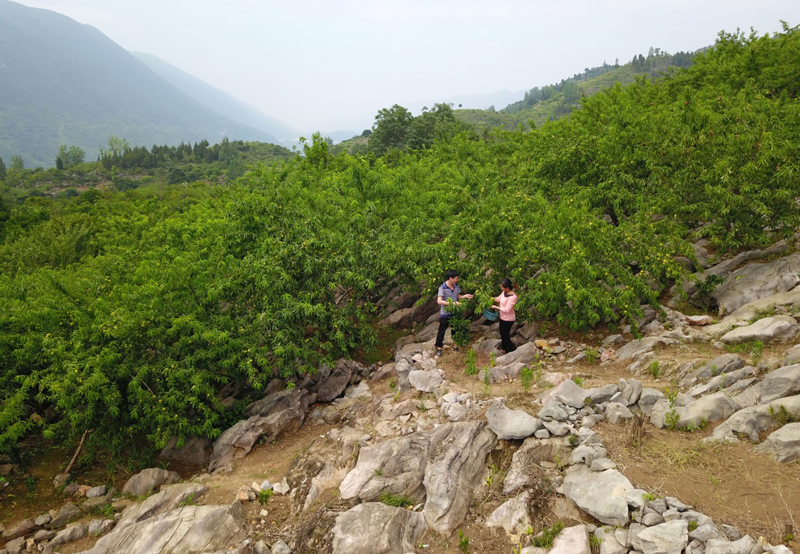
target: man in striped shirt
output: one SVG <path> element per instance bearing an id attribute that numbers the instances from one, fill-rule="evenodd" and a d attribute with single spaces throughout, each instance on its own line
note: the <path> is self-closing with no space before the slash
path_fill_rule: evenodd
<path id="1" fill-rule="evenodd" d="M 437 302 L 440 307 L 440 313 L 439 326 L 435 343 L 436 349 L 436 357 L 440 357 L 442 353 L 443 343 L 446 330 L 449 325 L 449 319 L 452 315 L 447 308 L 450 304 L 460 305 L 459 300 L 463 298 L 469 299 L 473 298 L 473 294 L 462 294 L 460 288 L 457 284 L 459 280 L 459 275 L 457 271 L 450 269 L 445 273 L 446 279 L 438 289 L 438 293 Z"/>

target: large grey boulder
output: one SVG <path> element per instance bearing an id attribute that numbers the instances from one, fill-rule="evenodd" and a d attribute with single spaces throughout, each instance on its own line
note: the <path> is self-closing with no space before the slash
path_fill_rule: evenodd
<path id="1" fill-rule="evenodd" d="M 229 506 L 212 505 L 202 506 L 184 506 L 125 526 L 119 525 L 107 535 L 99 539 L 93 548 L 82 554 L 116 554 L 122 552 L 129 552 L 139 554 L 199 554 L 230 550 L 248 537 L 245 526 L 247 514 L 245 509 L 238 501 Z"/>
<path id="2" fill-rule="evenodd" d="M 740 407 L 735 400 L 728 396 L 727 392 L 721 391 L 700 398 L 682 407 L 675 408 L 679 416 L 675 427 L 683 429 L 701 427 L 707 423 L 717 422 L 727 418 L 734 414 Z"/>
<path id="3" fill-rule="evenodd" d="M 52 539 L 49 544 L 53 546 L 56 546 L 73 542 L 82 539 L 87 533 L 87 525 L 83 524 L 74 524 L 59 532 Z"/>
<path id="4" fill-rule="evenodd" d="M 128 526 L 177 508 L 180 504 L 190 500 L 195 501 L 209 490 L 201 484 L 195 483 L 182 483 L 174 485 L 167 485 L 163 487 L 162 491 L 149 497 L 140 503 L 130 506 L 123 511 L 117 524 L 117 528 Z"/>
<path id="5" fill-rule="evenodd" d="M 754 374 L 754 367 L 748 366 L 728 372 L 723 372 L 712 378 L 706 383 L 696 385 L 686 392 L 691 396 L 696 397 L 701 396 L 711 391 L 715 391 L 732 385 Z"/>
<path id="6" fill-rule="evenodd" d="M 707 362 L 681 380 L 681 385 L 687 387 L 695 385 L 699 380 L 706 381 L 723 373 L 728 374 L 743 367 L 745 363 L 741 357 L 735 354 L 724 354 L 713 359 Z"/>
<path id="7" fill-rule="evenodd" d="M 659 337 L 644 337 L 646 338 L 633 340 L 621 348 L 616 352 L 615 359 L 619 361 L 631 360 L 635 361 L 655 348 L 661 346 L 667 346 L 675 343 L 675 340 Z"/>
<path id="8" fill-rule="evenodd" d="M 619 386 L 614 384 L 608 384 L 600 387 L 591 388 L 585 391 L 586 396 L 591 399 L 591 404 L 599 404 L 607 402 L 619 392 Z"/>
<path id="9" fill-rule="evenodd" d="M 359 373 L 361 369 L 360 365 L 355 361 L 343 359 L 339 359 L 332 370 L 326 366 L 320 368 L 319 380 L 311 390 L 317 395 L 317 401 L 324 402 L 329 402 L 340 396 L 344 391 L 354 373 Z M 274 410 L 268 410 L 274 412 Z"/>
<path id="10" fill-rule="evenodd" d="M 32 519 L 29 518 L 24 520 L 10 524 L 7 529 L 3 530 L 2 537 L 3 539 L 9 541 L 22 537 L 31 532 L 39 528 L 39 525 Z"/>
<path id="11" fill-rule="evenodd" d="M 515 440 L 524 439 L 532 435 L 542 427 L 540 420 L 520 410 L 512 410 L 499 403 L 494 403 L 489 409 L 486 414 L 486 418 L 490 429 L 496 434 L 499 439 L 506 440 Z"/>
<path id="12" fill-rule="evenodd" d="M 551 399 L 558 400 L 562 405 L 569 406 L 578 409 L 582 408 L 586 405 L 587 391 L 584 390 L 571 379 L 567 379 L 553 388 L 543 394 L 540 399 L 543 403 Z"/>
<path id="13" fill-rule="evenodd" d="M 171 460 L 195 466 L 202 466 L 207 464 L 209 460 L 211 451 L 211 443 L 208 439 L 191 436 L 185 439 L 183 446 L 178 446 L 178 437 L 173 435 L 159 454 L 159 458 L 169 460 Z"/>
<path id="14" fill-rule="evenodd" d="M 339 515 L 331 532 L 333 538 L 332 545 L 334 554 L 350 554 L 360 552 L 366 552 L 378 554 L 403 554 L 414 551 L 426 528 L 425 518 L 421 513 L 389 506 L 382 503 L 370 502 L 358 505 Z"/>
<path id="15" fill-rule="evenodd" d="M 539 356 L 539 352 L 534 342 L 527 342 L 514 351 L 498 357 L 496 359 L 496 366 L 506 366 L 517 362 L 526 363 L 533 361 Z"/>
<path id="16" fill-rule="evenodd" d="M 560 438 L 538 439 L 531 437 L 524 441 L 523 445 L 513 454 L 511 466 L 507 472 L 503 484 L 503 493 L 507 495 L 514 494 L 534 481 L 542 478 L 544 472 L 540 464 L 543 462 L 554 463 L 558 462 L 565 463 L 569 458 L 572 450 L 567 439 Z"/>
<path id="17" fill-rule="evenodd" d="M 516 497 L 509 500 L 504 503 L 492 512 L 485 522 L 486 526 L 491 528 L 502 527 L 508 535 L 523 535 L 531 524 L 528 512 L 528 504 L 530 500 L 530 491 L 525 491 Z"/>
<path id="18" fill-rule="evenodd" d="M 147 468 L 136 474 L 127 481 L 123 487 L 122 494 L 129 494 L 133 496 L 144 496 L 156 490 L 163 484 L 170 484 L 180 481 L 180 475 L 173 471 L 171 472 L 161 468 Z"/>
<path id="19" fill-rule="evenodd" d="M 751 554 L 758 541 L 747 535 L 736 541 L 727 541 L 723 539 L 710 539 L 706 544 L 706 554 Z"/>
<path id="20" fill-rule="evenodd" d="M 474 488 L 479 484 L 486 458 L 496 442 L 496 435 L 483 422 L 459 422 L 440 425 L 434 429 L 391 439 L 369 446 L 361 448 L 356 466 L 347 474 L 339 488 L 341 499 L 366 502 L 376 500 L 384 492 L 405 496 L 417 501 L 426 498 L 423 513 L 428 526 L 443 534 L 448 534 L 460 524 L 467 512 Z"/>
<path id="21" fill-rule="evenodd" d="M 248 454 L 257 441 L 264 435 L 270 442 L 281 434 L 293 432 L 300 428 L 305 420 L 309 405 L 316 400 L 316 395 L 300 388 L 294 388 L 274 393 L 248 406 L 244 414 L 248 419 L 240 421 L 226 431 L 215 441 L 209 464 L 210 473 Z"/>
<path id="22" fill-rule="evenodd" d="M 633 546 L 644 554 L 681 554 L 688 544 L 688 522 L 683 519 L 676 519 L 653 526 L 645 528 L 637 534 L 631 540 Z"/>
<path id="23" fill-rule="evenodd" d="M 727 332 L 733 328 L 748 324 L 757 314 L 778 307 L 790 307 L 800 303 L 800 287 L 796 287 L 790 291 L 777 294 L 751 302 L 739 308 L 732 313 L 726 316 L 718 323 L 704 328 L 704 332 L 713 337 L 717 337 Z"/>
<path id="24" fill-rule="evenodd" d="M 481 383 L 485 382 L 486 376 L 487 370 L 489 374 L 489 383 L 491 384 L 499 382 L 510 381 L 518 378 L 521 372 L 526 366 L 528 364 L 521 362 L 514 362 L 507 365 L 501 365 L 486 369 L 479 372 L 476 377 Z"/>
<path id="25" fill-rule="evenodd" d="M 628 505 L 627 496 L 636 489 L 625 476 L 613 469 L 600 472 L 593 472 L 584 465 L 575 465 L 564 479 L 563 488 L 565 496 L 577 506 L 603 523 L 610 525 L 626 526 L 628 522 Z"/>
<path id="26" fill-rule="evenodd" d="M 413 370 L 409 372 L 408 377 L 409 384 L 415 389 L 422 392 L 433 392 L 443 383 L 443 373 L 439 370 L 428 371 L 422 370 Z"/>
<path id="27" fill-rule="evenodd" d="M 591 554 L 588 531 L 586 525 L 577 525 L 563 529 L 553 540 L 553 545 L 547 554 Z"/>
<path id="28" fill-rule="evenodd" d="M 67 503 L 59 509 L 55 516 L 53 516 L 51 520 L 45 527 L 49 529 L 56 529 L 62 527 L 68 523 L 82 516 L 82 511 L 74 503 Z"/>
<path id="29" fill-rule="evenodd" d="M 728 332 L 720 338 L 721 341 L 728 344 L 733 344 L 752 341 L 761 341 L 762 343 L 781 342 L 787 342 L 797 337 L 800 333 L 800 325 L 792 316 L 780 315 L 761 319 L 750 325 L 737 328 Z"/>
<path id="30" fill-rule="evenodd" d="M 774 370 L 766 375 L 761 383 L 760 391 L 761 395 L 759 399 L 761 403 L 768 403 L 780 398 L 795 394 L 800 392 L 800 364 L 795 364 Z"/>
<path id="31" fill-rule="evenodd" d="M 721 424 L 715 428 L 712 435 L 702 440 L 706 442 L 726 442 L 735 443 L 739 441 L 739 436 L 746 436 L 750 441 L 755 443 L 759 441 L 759 434 L 775 426 L 775 420 L 770 412 L 779 413 L 783 408 L 792 418 L 800 418 L 800 395 L 775 400 L 767 404 L 757 405 L 739 410 Z"/>
<path id="32" fill-rule="evenodd" d="M 710 295 L 717 302 L 721 313 L 730 313 L 751 302 L 789 291 L 795 288 L 800 282 L 800 254 L 796 253 L 771 262 L 749 264 L 735 271 L 728 276 L 725 282 L 718 286 Z"/>
<path id="33" fill-rule="evenodd" d="M 607 407 L 605 413 L 605 417 L 608 422 L 612 424 L 619 424 L 633 418 L 633 414 L 627 406 L 618 402 L 610 402 Z"/>
<path id="34" fill-rule="evenodd" d="M 622 398 L 618 401 L 622 403 L 626 406 L 632 406 L 638 402 L 643 390 L 643 387 L 641 381 L 635 379 L 625 380 L 620 378 L 619 385 L 619 390 L 622 394 Z"/>
<path id="35" fill-rule="evenodd" d="M 755 452 L 770 455 L 776 460 L 780 462 L 789 462 L 800 459 L 800 423 L 789 423 L 770 434 L 764 442 L 754 448 Z"/>

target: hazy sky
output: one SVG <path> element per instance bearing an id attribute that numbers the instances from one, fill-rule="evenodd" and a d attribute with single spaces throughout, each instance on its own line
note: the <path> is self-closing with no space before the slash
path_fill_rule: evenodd
<path id="1" fill-rule="evenodd" d="M 623 63 L 652 46 L 672 52 L 693 50 L 713 43 L 719 31 L 754 28 L 761 34 L 779 31 L 781 18 L 793 26 L 800 24 L 800 1 L 796 0 L 559 0 L 306 0 L 302 2 L 256 0 L 20 0 L 25 5 L 50 9 L 95 27 L 126 49 L 153 54 L 300 130 L 365 129 L 379 108 L 418 101 L 431 102 L 459 95 L 511 90 L 522 91 L 554 82 L 617 58 Z"/>

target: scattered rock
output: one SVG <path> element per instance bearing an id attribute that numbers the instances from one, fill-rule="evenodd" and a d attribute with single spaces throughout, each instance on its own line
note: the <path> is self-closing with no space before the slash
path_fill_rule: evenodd
<path id="1" fill-rule="evenodd" d="M 50 529 L 56 529 L 62 527 L 71 521 L 82 516 L 82 511 L 74 503 L 67 503 L 58 510 L 46 527 Z"/>
<path id="2" fill-rule="evenodd" d="M 563 529 L 554 539 L 552 548 L 548 552 L 548 554 L 591 554 L 591 550 L 589 542 L 589 536 L 586 525 L 578 525 Z"/>
<path id="3" fill-rule="evenodd" d="M 443 381 L 443 374 L 438 370 L 431 371 L 417 370 L 411 370 L 408 375 L 408 380 L 411 386 L 417 390 L 423 392 L 433 392 L 440 386 Z"/>
<path id="4" fill-rule="evenodd" d="M 163 459 L 176 461 L 194 466 L 203 466 L 207 464 L 209 460 L 211 451 L 211 442 L 207 439 L 191 436 L 186 438 L 183 446 L 178 446 L 178 436 L 172 436 L 158 456 Z"/>
<path id="5" fill-rule="evenodd" d="M 382 503 L 368 502 L 356 506 L 338 516 L 331 532 L 333 538 L 332 542 L 334 554 L 350 554 L 359 552 L 403 554 L 414 551 L 426 528 L 425 518 L 421 513 L 389 506 Z"/>
<path id="6" fill-rule="evenodd" d="M 757 446 L 753 449 L 758 453 L 770 455 L 777 461 L 782 462 L 789 462 L 800 459 L 800 423 L 789 423 L 770 434 L 764 442 Z"/>
<path id="7" fill-rule="evenodd" d="M 486 414 L 486 418 L 490 429 L 496 434 L 499 439 L 506 440 L 513 439 L 524 439 L 532 435 L 541 427 L 541 421 L 521 410 L 511 410 L 499 403 L 494 403 L 489 409 Z"/>
<path id="8" fill-rule="evenodd" d="M 740 327 L 729 332 L 722 336 L 720 340 L 724 343 L 731 344 L 753 341 L 760 341 L 765 344 L 773 342 L 787 342 L 797 337 L 800 333 L 800 325 L 793 317 L 784 315 L 764 318 L 759 320 L 752 324 L 744 327 Z"/>
<path id="9" fill-rule="evenodd" d="M 625 496 L 636 489 L 625 476 L 615 470 L 609 470 L 601 472 L 593 472 L 584 465 L 577 465 L 572 467 L 564 479 L 563 488 L 565 496 L 580 508 L 605 524 L 625 526 L 628 522 L 628 503 Z"/>
<path id="10" fill-rule="evenodd" d="M 123 487 L 122 493 L 134 496 L 145 496 L 156 490 L 163 484 L 169 484 L 181 481 L 179 474 L 173 471 L 172 472 L 159 468 L 147 468 L 130 478 Z"/>
<path id="11" fill-rule="evenodd" d="M 123 525 L 122 521 L 108 534 L 98 540 L 94 547 L 82 554 L 115 554 L 119 552 L 135 552 L 139 554 L 199 554 L 230 550 L 247 538 L 245 523 L 247 515 L 245 508 L 236 502 L 228 506 L 211 505 L 203 506 L 182 506 L 157 515 Z"/>
<path id="12" fill-rule="evenodd" d="M 633 546 L 644 554 L 681 554 L 688 544 L 688 522 L 681 519 L 676 519 L 664 523 L 643 529 L 631 540 Z"/>
<path id="13" fill-rule="evenodd" d="M 74 542 L 86 536 L 87 532 L 87 526 L 83 524 L 77 524 L 68 527 L 55 535 L 50 544 L 54 546 Z"/>
<path id="14" fill-rule="evenodd" d="M 530 500 L 530 492 L 526 491 L 516 497 L 507 501 L 492 512 L 484 524 L 488 527 L 501 527 L 505 530 L 507 534 L 516 536 L 524 534 L 531 523 L 528 511 L 528 504 Z"/>
<path id="15" fill-rule="evenodd" d="M 11 525 L 2 533 L 2 539 L 10 541 L 20 537 L 22 537 L 31 532 L 39 527 L 33 519 L 27 519 Z"/>
<path id="16" fill-rule="evenodd" d="M 195 501 L 208 490 L 204 485 L 196 483 L 184 483 L 164 486 L 161 492 L 149 497 L 142 502 L 129 507 L 124 510 L 117 524 L 117 529 L 127 527 L 177 508 L 183 503 L 191 500 Z"/>

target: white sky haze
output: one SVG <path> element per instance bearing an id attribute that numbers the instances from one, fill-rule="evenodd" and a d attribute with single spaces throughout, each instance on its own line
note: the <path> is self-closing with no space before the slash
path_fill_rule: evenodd
<path id="1" fill-rule="evenodd" d="M 800 24 L 800 0 L 674 0 L 665 3 L 646 0 L 339 0 L 294 2 L 262 0 L 20 0 L 24 5 L 52 10 L 95 27 L 126 49 L 152 54 L 301 131 L 351 129 L 357 131 L 367 128 L 378 109 L 421 101 L 431 103 L 460 95 L 523 90 L 556 82 L 586 69 L 619 59 L 622 64 L 653 46 L 672 52 L 695 50 L 713 43 L 719 31 L 754 28 L 761 34 L 781 30 L 780 19 L 792 26 Z"/>

